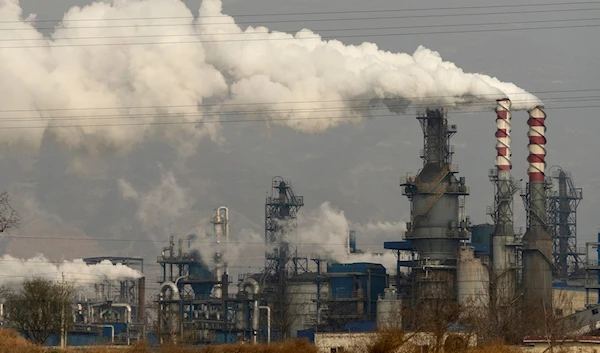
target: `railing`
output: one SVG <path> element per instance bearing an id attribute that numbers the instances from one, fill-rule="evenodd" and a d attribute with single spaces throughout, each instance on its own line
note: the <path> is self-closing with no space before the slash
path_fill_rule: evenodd
<path id="1" fill-rule="evenodd" d="M 434 205 L 441 197 L 444 193 L 446 189 L 445 187 L 441 187 L 437 189 L 437 190 L 429 199 L 427 204 L 426 205 L 416 216 L 417 217 L 425 216 L 431 209 Z"/>

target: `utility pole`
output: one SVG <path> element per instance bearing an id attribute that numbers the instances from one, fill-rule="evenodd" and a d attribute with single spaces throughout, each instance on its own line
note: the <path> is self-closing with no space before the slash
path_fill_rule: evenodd
<path id="1" fill-rule="evenodd" d="M 61 349 L 66 350 L 67 342 L 66 324 L 65 305 L 65 282 L 64 273 L 62 273 L 61 292 L 61 332 L 60 336 L 61 340 L 60 345 L 61 343 Z"/>

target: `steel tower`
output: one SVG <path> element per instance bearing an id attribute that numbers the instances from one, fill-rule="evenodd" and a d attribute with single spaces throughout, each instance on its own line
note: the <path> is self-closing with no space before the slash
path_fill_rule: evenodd
<path id="1" fill-rule="evenodd" d="M 266 257 L 265 270 L 261 279 L 262 287 L 265 291 L 264 295 L 272 307 L 275 326 L 274 331 L 279 334 L 281 339 L 285 339 L 293 319 L 288 313 L 291 298 L 288 294 L 288 278 L 290 274 L 290 266 L 297 265 L 297 249 L 292 249 L 290 245 L 290 238 L 295 232 L 297 224 L 297 212 L 304 205 L 302 196 L 296 196 L 290 182 L 283 180 L 280 176 L 272 179 L 272 187 L 271 196 L 267 197 L 265 205 L 265 231 Z"/>
<path id="2" fill-rule="evenodd" d="M 414 299 L 419 300 L 436 299 L 440 298 L 453 300 L 457 298 L 456 283 L 457 260 L 461 241 L 468 239 L 468 218 L 462 219 L 465 196 L 469 194 L 469 189 L 465 184 L 465 177 L 457 178 L 458 168 L 451 164 L 454 149 L 450 144 L 450 140 L 457 130 L 456 125 L 448 125 L 445 110 L 427 110 L 425 115 L 418 116 L 424 135 L 424 148 L 422 152 L 423 168 L 416 177 L 409 174 L 401 182 L 403 193 L 411 202 L 411 221 L 407 225 L 405 240 L 412 240 L 413 248 L 420 256 L 413 270 L 414 282 Z"/>
<path id="3" fill-rule="evenodd" d="M 265 273 L 268 275 L 287 274 L 287 266 L 292 257 L 292 251 L 290 248 L 290 235 L 294 233 L 296 226 L 298 210 L 304 205 L 302 196 L 296 196 L 289 181 L 285 181 L 280 177 L 274 177 L 272 183 L 272 187 L 271 196 L 267 197 L 265 207 L 265 233 L 266 255 Z"/>
<path id="4" fill-rule="evenodd" d="M 564 171 L 561 167 L 557 167 L 552 174 L 554 185 L 548 196 L 548 215 L 550 230 L 553 240 L 553 257 L 557 278 L 566 280 L 570 274 L 579 270 L 581 264 L 581 260 L 580 256 L 585 255 L 577 250 L 577 208 L 582 198 L 582 188 L 576 188 L 570 173 Z"/>

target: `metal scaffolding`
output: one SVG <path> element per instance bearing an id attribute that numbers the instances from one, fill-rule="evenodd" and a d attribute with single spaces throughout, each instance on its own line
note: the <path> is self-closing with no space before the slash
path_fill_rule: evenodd
<path id="1" fill-rule="evenodd" d="M 553 260 L 556 271 L 556 276 L 560 279 L 567 279 L 570 274 L 578 271 L 581 267 L 581 258 L 584 254 L 577 249 L 577 208 L 583 197 L 581 188 L 576 187 L 573 181 L 571 174 L 565 171 L 560 167 L 554 167 L 552 172 L 553 188 L 548 194 L 548 213 L 549 227 L 553 240 Z"/>

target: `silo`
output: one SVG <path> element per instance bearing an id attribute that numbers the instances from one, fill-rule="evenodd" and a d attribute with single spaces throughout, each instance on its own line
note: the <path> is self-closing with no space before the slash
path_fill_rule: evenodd
<path id="1" fill-rule="evenodd" d="M 460 304 L 469 307 L 484 307 L 488 305 L 489 301 L 489 276 L 488 271 L 479 258 L 475 258 L 474 253 L 474 247 L 467 246 L 463 246 L 460 250 L 457 272 L 458 300 Z"/>
<path id="2" fill-rule="evenodd" d="M 385 293 L 383 297 L 379 298 L 377 302 L 377 329 L 396 328 L 402 327 L 402 302 L 394 289 L 390 288 L 385 290 Z"/>

